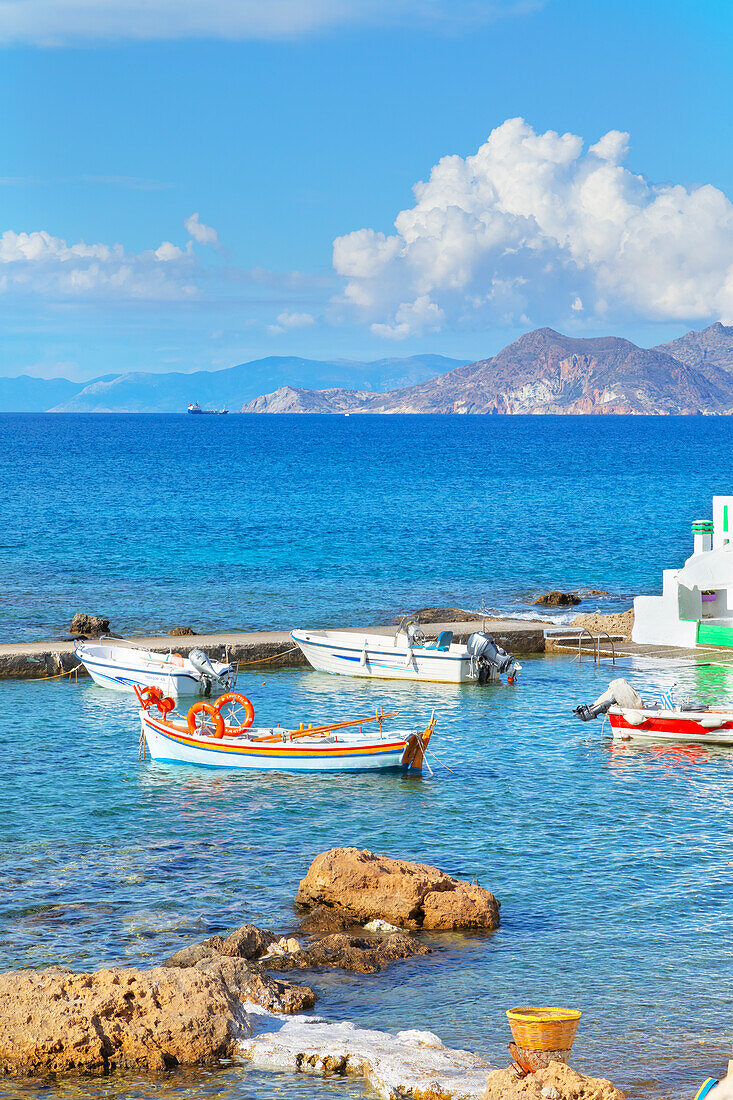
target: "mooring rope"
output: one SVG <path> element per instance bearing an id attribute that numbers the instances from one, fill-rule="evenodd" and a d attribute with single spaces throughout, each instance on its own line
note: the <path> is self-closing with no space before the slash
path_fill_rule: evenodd
<path id="1" fill-rule="evenodd" d="M 250 661 L 235 661 L 238 670 L 241 667 L 246 667 L 251 665 L 264 663 L 286 655 L 299 649 L 298 645 L 276 654 L 266 657 L 256 658 Z"/>
<path id="2" fill-rule="evenodd" d="M 49 680 L 66 676 L 70 677 L 84 666 L 81 663 L 68 671 L 64 670 L 59 673 L 41 677 L 29 678 L 24 678 L 26 682 L 37 682 Z"/>
<path id="3" fill-rule="evenodd" d="M 435 761 L 452 774 L 454 773 L 454 770 L 444 763 L 433 751 L 428 748 L 425 751 L 428 755 L 432 757 Z"/>

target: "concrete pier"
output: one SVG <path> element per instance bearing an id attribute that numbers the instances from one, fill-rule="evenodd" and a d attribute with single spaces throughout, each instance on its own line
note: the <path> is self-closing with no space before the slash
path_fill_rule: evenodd
<path id="1" fill-rule="evenodd" d="M 194 648 L 203 649 L 209 656 L 222 661 L 240 662 L 241 667 L 269 669 L 309 667 L 304 656 L 294 644 L 287 631 L 244 633 L 240 632 L 178 636 L 169 635 L 128 639 L 156 652 L 178 652 L 185 656 Z M 45 679 L 74 670 L 79 663 L 74 654 L 74 641 L 52 641 L 0 644 L 0 678 Z M 423 628 L 429 637 L 435 637 L 443 630 L 453 630 L 455 642 L 465 641 L 471 632 L 485 628 L 503 648 L 516 655 L 538 654 L 545 652 L 544 623 L 510 619 L 500 620 L 487 619 L 470 622 L 423 624 Z M 345 628 L 356 634 L 371 633 L 392 637 L 396 628 L 392 626 Z M 78 670 L 78 675 L 88 675 L 83 667 Z"/>

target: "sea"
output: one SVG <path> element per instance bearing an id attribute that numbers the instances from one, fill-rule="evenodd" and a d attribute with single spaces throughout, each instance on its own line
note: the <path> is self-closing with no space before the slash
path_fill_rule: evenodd
<path id="1" fill-rule="evenodd" d="M 293 896 L 314 855 L 332 846 L 352 845 L 426 862 L 491 889 L 501 901 L 501 927 L 491 935 L 430 935 L 434 952 L 373 975 L 333 973 L 298 976 L 317 989 L 319 1015 L 391 1031 L 417 1027 L 506 1065 L 507 1009 L 521 1004 L 560 1004 L 583 1012 L 572 1059 L 579 1070 L 611 1078 L 630 1100 L 690 1100 L 707 1076 L 722 1076 L 731 1052 L 733 877 L 733 751 L 702 747 L 613 744 L 606 724 L 576 722 L 571 708 L 596 697 L 614 675 L 627 676 L 643 694 L 674 688 L 713 701 L 731 695 L 731 666 L 627 659 L 616 666 L 550 656 L 525 658 L 518 684 L 440 685 L 363 681 L 302 670 L 242 670 L 239 681 L 264 725 L 367 714 L 382 704 L 412 726 L 437 713 L 432 776 L 240 774 L 138 761 L 139 724 L 130 699 L 89 683 L 0 681 L 2 782 L 0 825 L 0 968 L 154 964 L 184 945 L 250 921 L 280 932 L 297 929 Z M 724 418 L 37 415 L 0 415 L 0 639 L 10 642 L 61 635 L 77 610 L 107 615 L 117 633 L 142 634 L 186 625 L 198 631 L 373 624 L 422 606 L 487 607 L 499 614 L 533 616 L 532 600 L 546 589 L 602 589 L 578 610 L 624 610 L 635 593 L 659 591 L 662 568 L 680 564 L 691 551 L 690 522 L 709 516 L 712 493 L 730 491 L 730 430 Z M 365 1096 L 358 1082 L 327 1081 L 230 1065 L 150 1079 L 126 1077 L 0 1081 L 0 1097 L 63 1100 L 196 1097 L 202 1100 L 335 1099 Z"/>

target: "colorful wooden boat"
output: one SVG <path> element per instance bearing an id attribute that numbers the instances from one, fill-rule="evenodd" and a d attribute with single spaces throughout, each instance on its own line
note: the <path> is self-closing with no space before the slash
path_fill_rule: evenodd
<path id="1" fill-rule="evenodd" d="M 308 772 L 340 772 L 403 769 L 421 770 L 434 725 L 434 714 L 425 730 L 385 730 L 384 723 L 396 715 L 379 712 L 369 718 L 350 720 L 317 727 L 304 725 L 294 728 L 252 726 L 254 711 L 249 699 L 237 693 L 228 693 L 213 703 L 196 702 L 185 715 L 174 713 L 175 700 L 164 697 L 155 687 L 137 691 L 141 706 L 141 749 L 146 744 L 152 759 L 161 762 L 190 764 L 207 767 Z"/>

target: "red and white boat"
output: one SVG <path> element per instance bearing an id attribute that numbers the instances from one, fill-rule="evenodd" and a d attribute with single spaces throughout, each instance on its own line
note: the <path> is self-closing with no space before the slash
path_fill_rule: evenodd
<path id="1" fill-rule="evenodd" d="M 677 709 L 667 710 L 661 707 L 645 708 L 640 711 L 613 706 L 607 711 L 614 739 L 624 741 L 635 739 L 645 739 L 657 742 L 668 741 L 702 742 L 714 745 L 733 745 L 733 709 L 721 710 L 714 708 Z"/>
<path id="2" fill-rule="evenodd" d="M 422 771 L 423 760 L 434 726 L 434 714 L 425 729 L 399 730 L 384 728 L 384 723 L 396 715 L 379 712 L 365 719 L 354 719 L 320 726 L 304 725 L 294 728 L 273 727 L 257 728 L 253 727 L 254 709 L 248 698 L 230 691 L 212 703 L 200 701 L 193 704 L 185 715 L 175 713 L 175 701 L 155 687 L 135 688 L 141 709 L 141 758 L 146 745 L 152 759 L 161 762 L 191 764 L 205 767 L 289 771 L 348 772 L 354 771 L 398 769 Z"/>
<path id="3" fill-rule="evenodd" d="M 640 739 L 658 742 L 670 741 L 716 745 L 733 745 L 733 707 L 719 707 L 687 702 L 676 705 L 667 695 L 660 703 L 649 705 L 625 679 L 611 681 L 608 689 L 592 704 L 582 704 L 573 711 L 580 720 L 587 721 L 602 715 L 608 715 L 614 739 L 624 741 Z"/>

